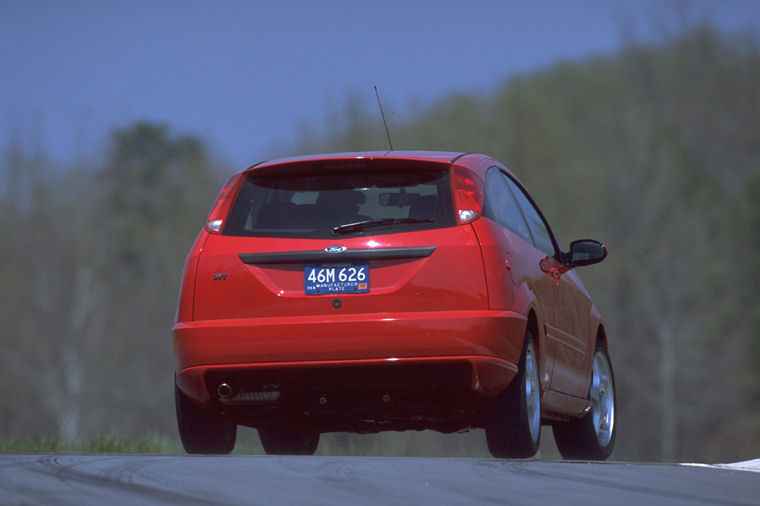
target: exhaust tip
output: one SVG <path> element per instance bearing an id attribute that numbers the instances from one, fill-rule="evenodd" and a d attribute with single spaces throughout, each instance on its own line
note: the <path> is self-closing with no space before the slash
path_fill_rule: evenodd
<path id="1" fill-rule="evenodd" d="M 232 397 L 234 392 L 232 386 L 225 382 L 218 384 L 217 393 L 220 399 L 228 399 Z"/>

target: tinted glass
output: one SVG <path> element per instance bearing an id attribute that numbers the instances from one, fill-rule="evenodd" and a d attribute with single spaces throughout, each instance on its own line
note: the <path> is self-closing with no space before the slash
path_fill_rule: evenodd
<path id="1" fill-rule="evenodd" d="M 511 179 L 507 178 L 508 183 L 511 190 L 518 202 L 528 223 L 533 238 L 534 246 L 550 256 L 555 256 L 555 250 L 550 231 L 539 213 L 535 207 L 525 194 L 522 189 L 515 184 Z"/>
<path id="2" fill-rule="evenodd" d="M 486 185 L 483 215 L 495 221 L 514 232 L 529 242 L 532 242 L 532 238 L 525 220 L 516 200 L 509 189 L 506 177 L 498 168 L 494 167 L 488 170 L 486 178 Z"/>
<path id="3" fill-rule="evenodd" d="M 397 172 L 349 172 L 310 174 L 287 174 L 275 176 L 254 176 L 245 180 L 232 208 L 223 233 L 228 235 L 280 237 L 303 237 L 320 238 L 335 237 L 334 227 L 368 221 L 397 219 L 411 221 L 415 223 L 396 223 L 348 230 L 342 235 L 370 235 L 422 229 L 455 226 L 451 200 L 450 178 L 447 171 L 421 172 Z"/>

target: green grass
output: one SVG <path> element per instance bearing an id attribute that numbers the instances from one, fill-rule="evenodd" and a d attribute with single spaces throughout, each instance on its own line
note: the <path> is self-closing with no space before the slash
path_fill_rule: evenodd
<path id="1" fill-rule="evenodd" d="M 364 435 L 340 433 L 330 433 L 322 435 L 316 455 L 371 456 L 411 456 L 489 458 L 489 454 L 485 442 L 485 437 L 482 430 L 458 434 L 444 435 L 429 431 L 387 432 L 379 434 Z M 86 438 L 76 442 L 66 442 L 56 437 L 44 436 L 29 438 L 0 438 L 0 453 L 64 453 L 181 455 L 185 453 L 177 435 L 171 437 L 154 432 L 141 436 L 132 436 L 120 434 L 102 435 Z M 256 430 L 238 426 L 238 438 L 233 454 L 240 455 L 264 455 Z M 542 447 L 536 458 L 554 460 L 560 458 L 547 428 L 542 436 Z"/>
<path id="2" fill-rule="evenodd" d="M 73 442 L 68 442 L 56 437 L 44 435 L 27 438 L 0 438 L 0 453 L 74 453 L 97 454 L 147 454 L 180 455 L 185 453 L 178 436 L 171 437 L 155 433 L 150 433 L 140 436 L 133 436 L 121 434 L 112 434 L 92 436 Z M 238 440 L 233 454 L 264 454 L 263 450 L 260 445 L 255 430 L 240 428 L 238 432 Z"/>
<path id="3" fill-rule="evenodd" d="M 93 437 L 74 442 L 67 442 L 57 438 L 48 436 L 40 436 L 32 438 L 8 439 L 0 439 L 0 452 L 7 453 L 111 453 L 134 454 L 171 454 L 184 453 L 179 440 L 156 434 L 137 437 L 112 434 Z"/>

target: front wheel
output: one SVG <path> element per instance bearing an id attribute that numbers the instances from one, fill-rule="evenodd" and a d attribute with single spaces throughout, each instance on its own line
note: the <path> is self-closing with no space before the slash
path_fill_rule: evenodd
<path id="1" fill-rule="evenodd" d="M 233 450 L 236 440 L 237 426 L 234 422 L 224 419 L 221 414 L 211 410 L 198 407 L 187 398 L 175 384 L 175 404 L 178 429 L 183 446 L 188 454 L 228 454 Z"/>
<path id="2" fill-rule="evenodd" d="M 610 455 L 614 446 L 616 434 L 616 402 L 614 376 L 608 353 L 603 343 L 599 342 L 596 347 L 593 362 L 591 384 L 589 390 L 589 399 L 591 403 L 591 409 L 584 417 L 565 423 L 558 423 L 553 426 L 553 432 L 557 446 L 563 458 L 570 460 L 606 460 Z"/>
<path id="3" fill-rule="evenodd" d="M 535 341 L 531 333 L 527 331 L 520 363 L 520 370 L 513 380 L 503 392 L 489 402 L 486 417 L 486 437 L 490 453 L 496 458 L 529 458 L 535 455 L 539 447 L 541 423 L 541 405 L 538 362 Z"/>

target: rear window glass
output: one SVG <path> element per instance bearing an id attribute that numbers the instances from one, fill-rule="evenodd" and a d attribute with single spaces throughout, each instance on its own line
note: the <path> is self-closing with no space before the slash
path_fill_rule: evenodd
<path id="1" fill-rule="evenodd" d="M 339 236 L 372 235 L 414 230 L 446 227 L 455 225 L 448 171 L 423 171 L 417 172 L 396 171 L 370 173 L 342 172 L 307 174 L 299 173 L 250 177 L 244 181 L 229 216 L 222 234 L 241 236 L 327 238 Z"/>

